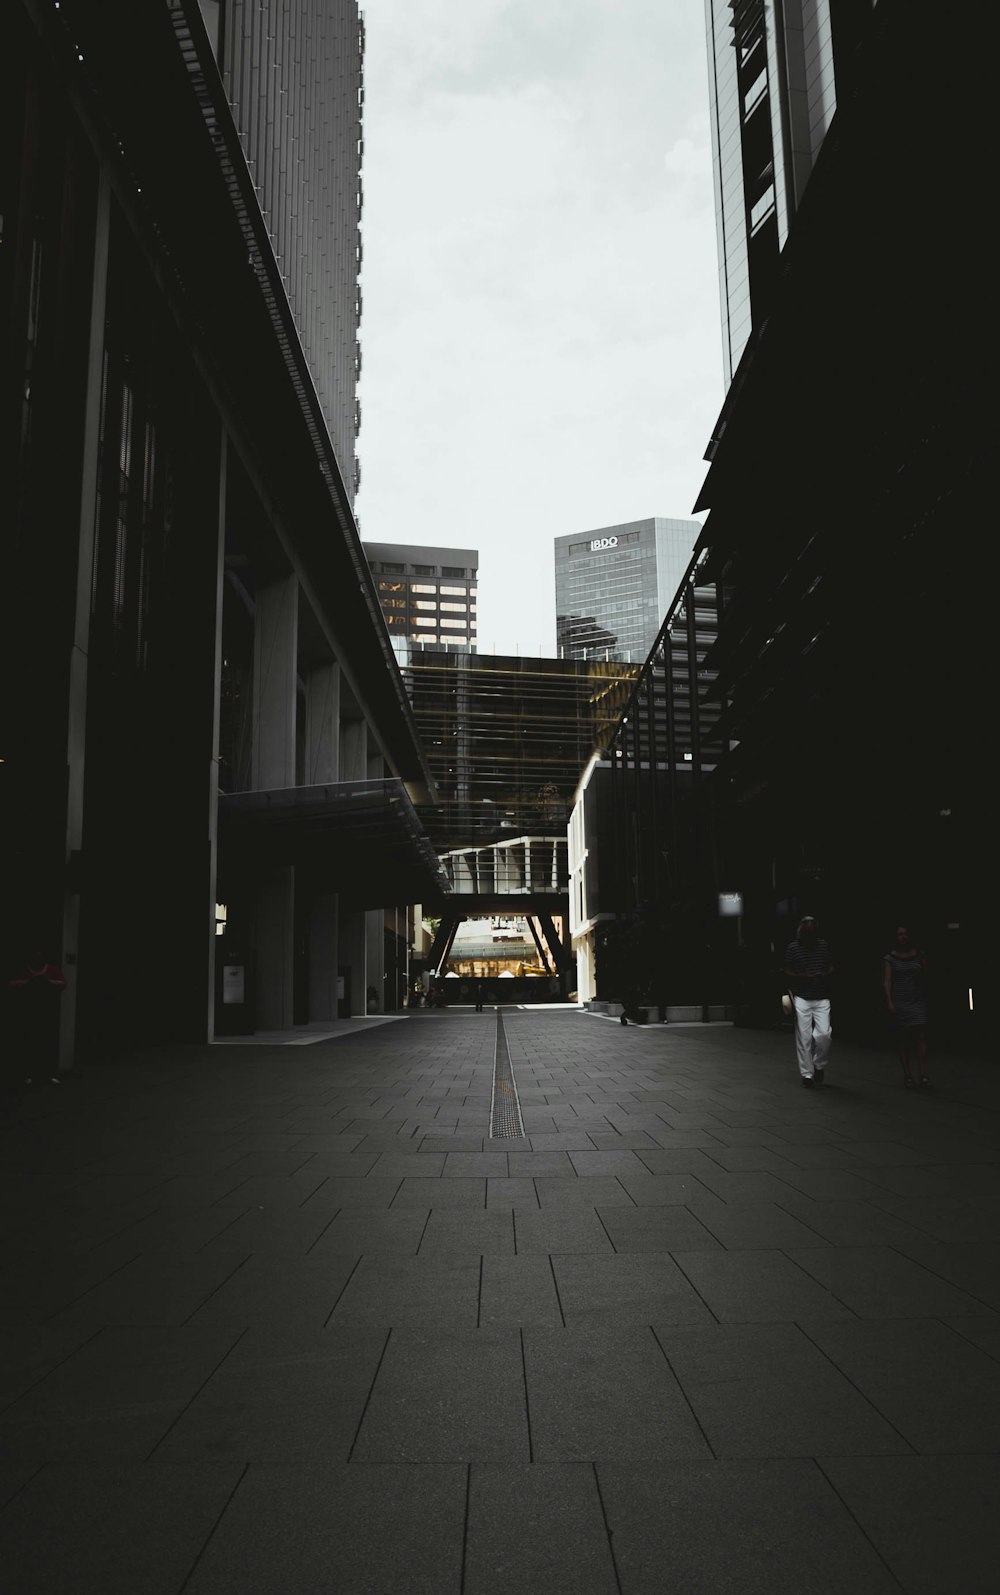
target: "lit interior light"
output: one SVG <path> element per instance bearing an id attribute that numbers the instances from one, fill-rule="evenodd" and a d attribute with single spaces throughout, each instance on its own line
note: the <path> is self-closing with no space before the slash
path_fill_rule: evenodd
<path id="1" fill-rule="evenodd" d="M 968 988 L 968 1002 L 970 1011 L 974 1011 L 973 988 Z"/>

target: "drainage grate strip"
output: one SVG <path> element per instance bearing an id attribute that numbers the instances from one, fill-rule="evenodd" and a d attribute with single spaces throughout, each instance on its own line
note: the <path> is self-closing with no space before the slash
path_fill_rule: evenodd
<path id="1" fill-rule="evenodd" d="M 523 1121 L 501 1013 L 498 1010 L 496 1045 L 489 1131 L 489 1138 L 518 1138 L 524 1135 Z"/>

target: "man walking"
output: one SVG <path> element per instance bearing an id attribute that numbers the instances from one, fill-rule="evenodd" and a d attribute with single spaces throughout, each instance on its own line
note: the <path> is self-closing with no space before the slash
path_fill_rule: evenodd
<path id="1" fill-rule="evenodd" d="M 818 933 L 815 917 L 807 914 L 799 922 L 796 939 L 789 943 L 785 955 L 784 970 L 795 1013 L 796 1054 L 803 1087 L 822 1086 L 831 1043 L 830 995 L 833 971 L 829 945 Z"/>

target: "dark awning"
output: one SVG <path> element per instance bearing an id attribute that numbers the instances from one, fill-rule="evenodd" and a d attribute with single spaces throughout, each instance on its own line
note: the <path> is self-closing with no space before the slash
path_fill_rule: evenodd
<path id="1" fill-rule="evenodd" d="M 304 867 L 311 887 L 339 893 L 347 906 L 370 908 L 417 903 L 433 903 L 449 893 L 449 884 L 401 780 L 387 779 L 220 794 L 220 879 L 224 882 L 231 870 L 287 864 Z"/>

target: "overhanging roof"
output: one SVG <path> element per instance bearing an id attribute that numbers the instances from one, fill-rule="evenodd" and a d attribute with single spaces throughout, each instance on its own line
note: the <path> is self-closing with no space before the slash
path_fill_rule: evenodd
<path id="1" fill-rule="evenodd" d="M 224 884 L 229 867 L 244 867 L 249 859 L 264 866 L 295 865 L 305 869 L 309 883 L 325 891 L 337 892 L 348 907 L 374 908 L 415 903 L 433 903 L 449 893 L 447 880 L 401 781 L 379 780 L 220 794 L 220 877 Z"/>

